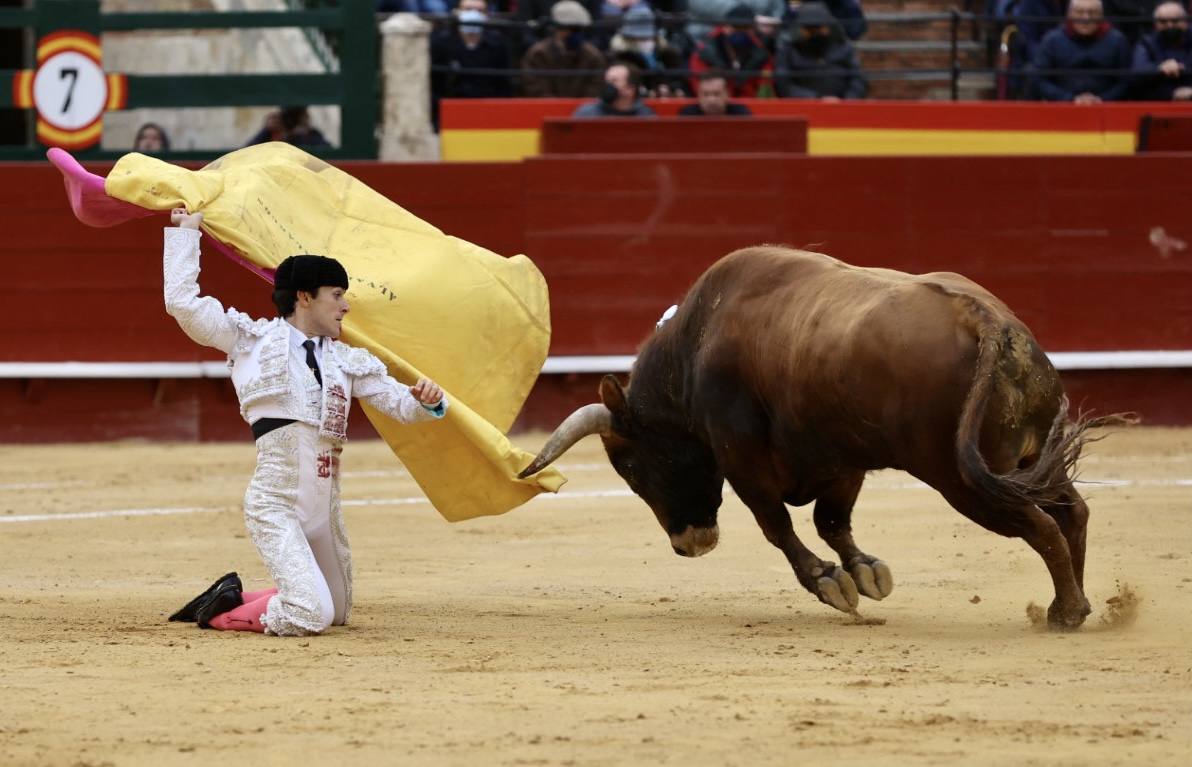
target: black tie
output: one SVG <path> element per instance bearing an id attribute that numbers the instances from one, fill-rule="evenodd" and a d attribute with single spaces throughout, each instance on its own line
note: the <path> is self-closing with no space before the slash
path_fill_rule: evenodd
<path id="1" fill-rule="evenodd" d="M 321 372 L 314 352 L 315 344 L 313 340 L 308 339 L 301 344 L 306 350 L 306 363 L 313 373 L 320 387 L 322 384 Z"/>

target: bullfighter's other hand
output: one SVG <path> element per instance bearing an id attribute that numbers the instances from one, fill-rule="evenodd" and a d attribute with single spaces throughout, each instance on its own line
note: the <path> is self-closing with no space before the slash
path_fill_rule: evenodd
<path id="1" fill-rule="evenodd" d="M 198 229 L 203 219 L 203 214 L 200 212 L 191 213 L 185 208 L 180 207 L 171 210 L 171 223 L 181 228 Z"/>
<path id="2" fill-rule="evenodd" d="M 425 378 L 420 378 L 414 386 L 410 387 L 410 393 L 422 404 L 433 407 L 441 402 L 443 395 L 441 387 L 429 379 Z"/>

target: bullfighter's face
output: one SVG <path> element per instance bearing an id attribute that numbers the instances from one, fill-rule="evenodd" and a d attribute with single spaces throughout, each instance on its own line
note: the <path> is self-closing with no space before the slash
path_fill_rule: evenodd
<path id="1" fill-rule="evenodd" d="M 673 551 L 681 556 L 696 557 L 711 551 L 718 543 L 717 513 L 722 500 L 723 477 L 710 450 L 703 444 L 689 435 L 668 430 L 640 415 L 631 415 L 624 391 L 617 385 L 617 392 L 606 392 L 602 385 L 602 398 L 612 414 L 612 432 L 601 437 L 612 466 L 635 493 L 645 501 L 670 539 Z"/>
<path id="2" fill-rule="evenodd" d="M 303 311 L 305 327 L 310 334 L 336 339 L 341 335 L 343 318 L 349 312 L 350 308 L 344 289 L 336 286 L 319 287 L 315 295 L 299 290 L 296 311 Z"/>

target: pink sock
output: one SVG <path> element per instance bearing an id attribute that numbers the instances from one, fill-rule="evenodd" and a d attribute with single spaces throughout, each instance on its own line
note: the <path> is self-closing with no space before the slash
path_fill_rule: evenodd
<path id="1" fill-rule="evenodd" d="M 238 607 L 214 617 L 209 622 L 211 627 L 219 630 L 230 631 L 251 631 L 259 633 L 264 633 L 265 628 L 260 619 L 267 609 L 268 600 L 275 594 L 276 590 L 266 590 L 265 595 Z M 265 592 L 253 592 L 257 594 Z"/>
<path id="2" fill-rule="evenodd" d="M 248 604 L 257 600 L 263 597 L 274 595 L 278 593 L 278 588 L 269 588 L 251 592 L 242 592 L 242 604 Z"/>

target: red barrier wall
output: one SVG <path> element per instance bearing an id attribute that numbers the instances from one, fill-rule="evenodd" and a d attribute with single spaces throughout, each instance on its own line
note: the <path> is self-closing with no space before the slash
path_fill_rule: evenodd
<path id="1" fill-rule="evenodd" d="M 630 354 L 658 317 L 713 260 L 735 248 L 766 241 L 812 247 L 850 262 L 916 271 L 949 270 L 965 273 L 998 294 L 1028 323 L 1048 350 L 1192 349 L 1192 220 L 1188 210 L 1192 156 L 1154 154 L 1134 157 L 966 158 L 844 158 L 750 155 L 732 156 L 542 157 L 511 164 L 344 165 L 345 170 L 444 230 L 502 253 L 525 252 L 540 266 L 552 290 L 553 355 Z M 9 307 L 0 361 L 161 361 L 218 359 L 218 353 L 193 346 L 161 308 L 160 216 L 104 231 L 82 226 L 70 214 L 57 173 L 47 165 L 0 165 L 1 257 L 7 266 Z M 0 382 L 0 441 L 119 437 L 248 438 L 227 381 L 9 381 Z M 1069 374 L 1072 391 L 1100 410 L 1136 408 L 1153 422 L 1192 423 L 1192 370 Z M 270 310 L 266 285 L 213 252 L 204 260 L 203 289 L 244 311 L 264 314 Z M 547 426 L 571 403 L 590 400 L 596 387 L 591 376 L 545 376 L 519 422 L 524 426 Z"/>
<path id="2" fill-rule="evenodd" d="M 707 117 L 696 120 L 682 117 L 659 117 L 649 120 L 630 117 L 607 117 L 599 120 L 588 118 L 547 118 L 543 121 L 540 136 L 540 153 L 546 155 L 569 154 L 667 154 L 686 153 L 712 154 L 747 151 L 753 153 L 789 153 L 807 154 L 807 120 L 803 118 L 756 117 L 744 120 L 738 117 Z"/>

